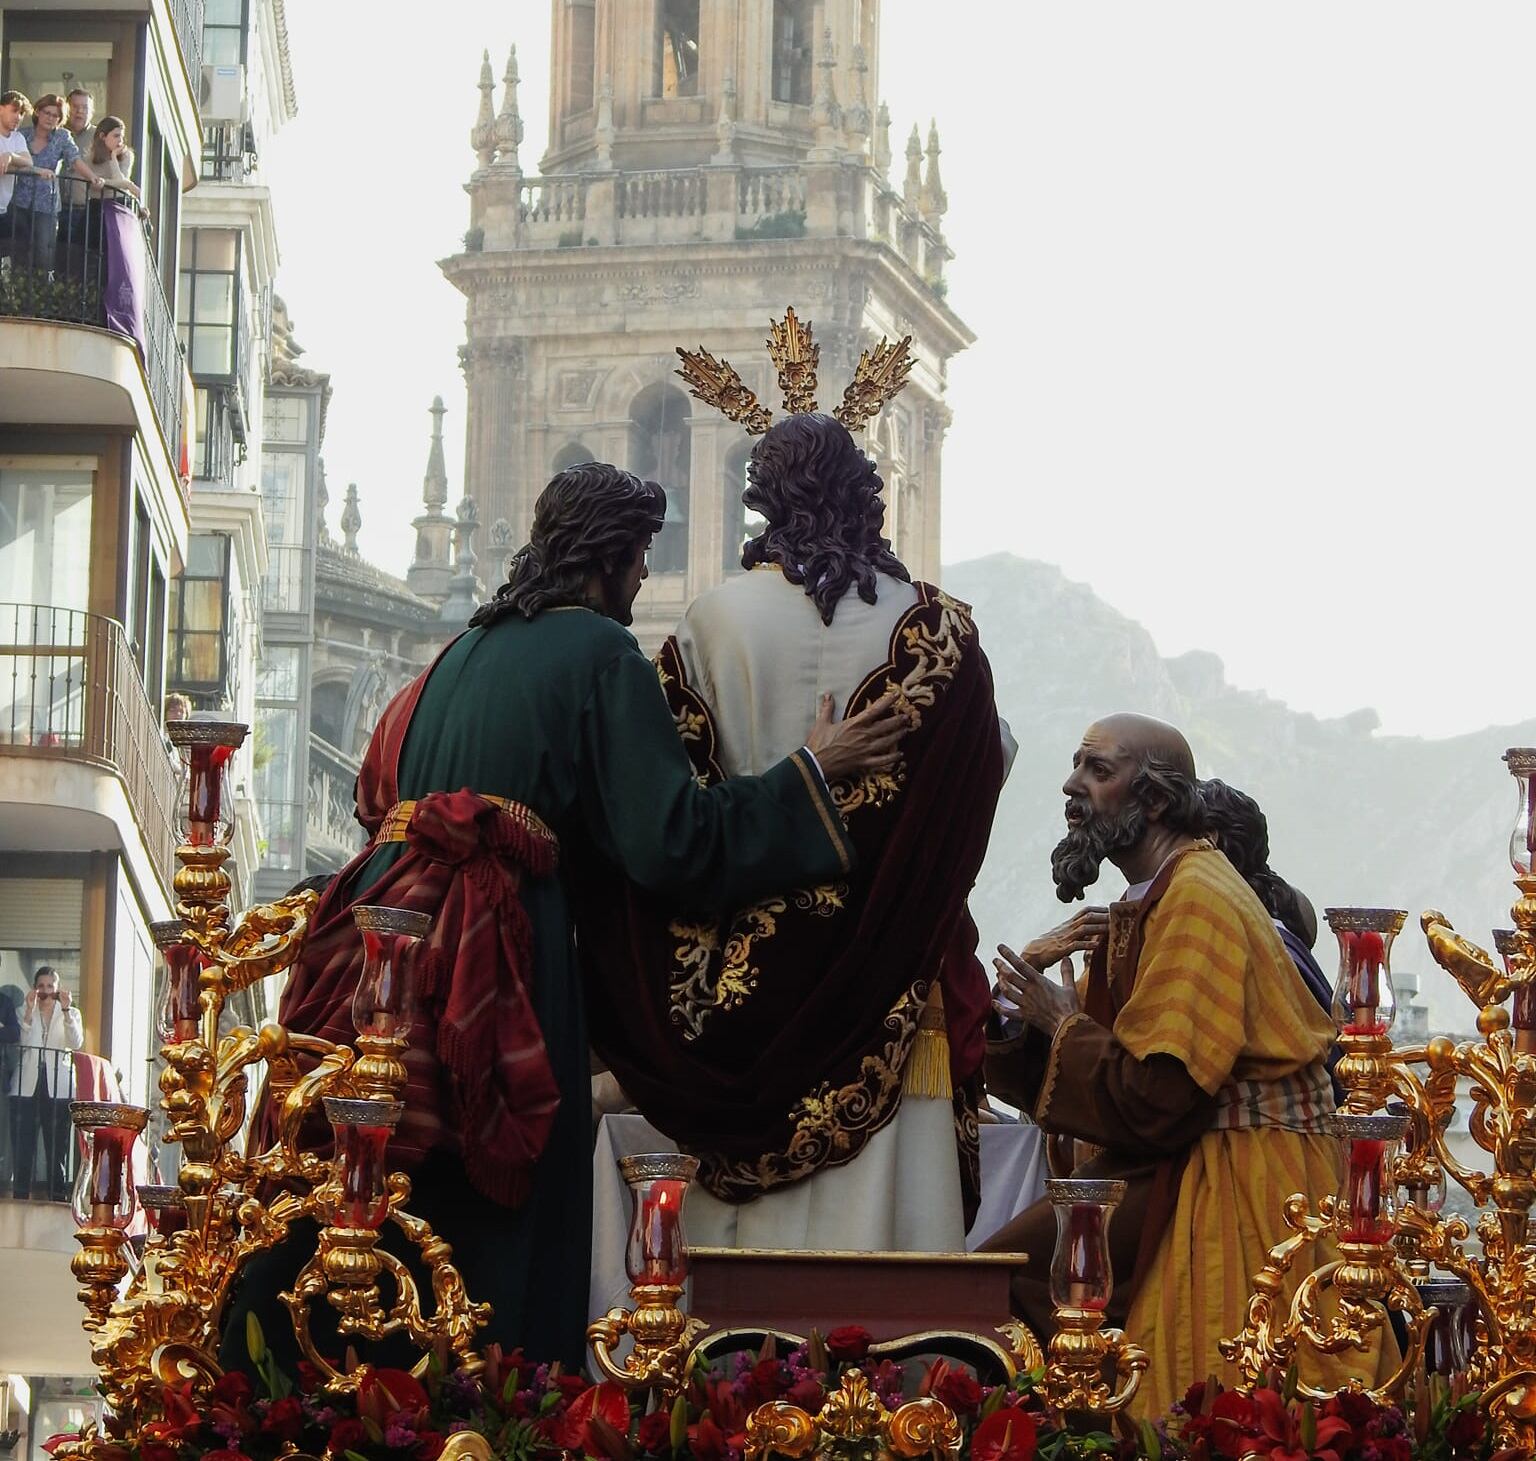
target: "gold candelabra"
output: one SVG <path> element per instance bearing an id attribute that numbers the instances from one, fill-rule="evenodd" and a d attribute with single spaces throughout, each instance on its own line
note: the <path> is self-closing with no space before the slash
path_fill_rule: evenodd
<path id="1" fill-rule="evenodd" d="M 1222 1346 L 1250 1388 L 1272 1369 L 1286 1367 L 1303 1347 L 1329 1354 L 1356 1347 L 1384 1323 L 1383 1307 L 1397 1308 L 1407 1319 L 1410 1344 L 1400 1367 L 1370 1392 L 1379 1398 L 1401 1395 L 1423 1372 L 1425 1339 L 1451 1292 L 1468 1294 L 1473 1340 L 1457 1381 L 1479 1392 L 1499 1445 L 1536 1453 L 1536 1248 L 1531 1244 L 1530 1219 L 1536 1188 L 1536 749 L 1521 747 L 1504 755 L 1518 788 L 1518 813 L 1509 848 L 1518 896 L 1511 913 L 1515 928 L 1495 932 L 1496 958 L 1458 933 L 1442 912 L 1427 910 L 1420 921 L 1431 955 L 1476 1006 L 1478 1039 L 1459 1044 L 1442 1035 L 1421 1046 L 1394 1047 L 1390 949 L 1406 915 L 1396 910 L 1329 910 L 1341 953 L 1334 1007 L 1342 1055 L 1335 1072 L 1350 1091 L 1340 1123 L 1350 1151 L 1348 1189 L 1311 1213 L 1304 1197 L 1292 1197 L 1284 1215 L 1293 1235 L 1274 1248 L 1255 1282 L 1244 1331 Z M 1449 1130 L 1462 1084 L 1470 1090 L 1470 1139 L 1491 1158 L 1487 1170 L 1462 1163 L 1451 1148 Z M 1336 1242 L 1340 1256 L 1307 1273 L 1287 1303 L 1284 1284 L 1302 1249 L 1321 1240 Z M 1442 1212 L 1448 1176 L 1482 1209 L 1475 1226 Z M 1331 1286 L 1339 1295 L 1338 1313 L 1324 1318 L 1320 1296 Z M 1435 1269 L 1452 1276 L 1465 1290 L 1447 1290 Z"/>
<path id="2" fill-rule="evenodd" d="M 268 1024 L 259 1030 L 225 1024 L 230 997 L 294 964 L 307 933 L 318 895 L 302 891 L 232 918 L 227 863 L 233 828 L 225 769 L 247 728 L 236 724 L 184 720 L 167 728 L 184 761 L 174 879 L 177 916 L 152 930 L 166 966 L 166 993 L 159 1012 L 162 1108 L 182 1158 L 174 1185 L 136 1189 L 151 1226 L 142 1258 L 134 1262 L 126 1231 L 136 1211 L 130 1152 L 149 1115 L 140 1107 L 75 1102 L 74 1123 L 90 1140 L 90 1165 L 77 1188 L 80 1251 L 73 1261 L 104 1395 L 129 1434 L 156 1417 L 165 1384 L 187 1381 L 201 1394 L 219 1377 L 219 1343 L 235 1283 L 251 1258 L 278 1245 L 305 1219 L 319 1227 L 315 1253 L 283 1295 L 301 1349 L 334 1389 L 355 1388 L 363 1372 L 344 1373 L 311 1336 L 312 1305 L 325 1301 L 343 1343 L 405 1337 L 420 1353 L 419 1373 L 435 1348 L 472 1363 L 472 1339 L 490 1311 L 467 1297 L 447 1244 L 408 1211 L 410 1181 L 388 1167 L 388 1140 L 400 1113 L 412 1012 L 410 956 L 431 925 L 426 915 L 386 908 L 355 910 L 366 959 L 353 1007 L 357 1050 Z M 429 1303 L 410 1265 L 379 1241 L 390 1227 L 401 1233 L 430 1281 Z M 248 1085 L 264 1065 L 267 1085 L 254 1127 Z M 326 1156 L 314 1130 L 322 1116 L 329 1121 L 335 1152 Z"/>

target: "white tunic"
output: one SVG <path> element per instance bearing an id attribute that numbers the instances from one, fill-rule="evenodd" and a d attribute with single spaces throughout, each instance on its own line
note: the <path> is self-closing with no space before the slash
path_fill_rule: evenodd
<path id="1" fill-rule="evenodd" d="M 676 631 L 688 679 L 714 711 L 722 768 L 728 775 L 759 774 L 806 743 L 822 693 L 833 694 L 838 716 L 866 677 L 887 661 L 895 624 L 918 600 L 912 585 L 881 574 L 874 606 L 850 591 L 838 605 L 832 626 L 823 625 L 813 600 L 776 570 L 762 567 L 729 581 L 695 600 Z M 690 1192 L 687 1223 L 690 1241 L 705 1246 L 790 1249 L 965 1251 L 965 1226 L 951 1102 L 906 1097 L 892 1121 L 871 1139 L 855 1160 L 740 1205 L 723 1203 L 698 1187 Z"/>

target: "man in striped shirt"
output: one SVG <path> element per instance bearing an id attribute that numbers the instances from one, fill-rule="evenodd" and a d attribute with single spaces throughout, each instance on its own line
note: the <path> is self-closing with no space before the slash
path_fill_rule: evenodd
<path id="1" fill-rule="evenodd" d="M 1137 1402 L 1142 1414 L 1162 1415 L 1194 1379 L 1227 1374 L 1217 1342 L 1240 1331 L 1252 1276 L 1284 1235 L 1283 1200 L 1297 1190 L 1316 1200 L 1341 1185 L 1340 1151 L 1327 1121 L 1335 1106 L 1324 1062 L 1335 1031 L 1288 957 L 1266 908 L 1221 852 L 1203 837 L 1204 816 L 1191 748 L 1176 729 L 1142 716 L 1115 715 L 1088 728 L 1064 786 L 1068 832 L 1053 855 L 1053 873 L 1062 901 L 1078 900 L 1108 860 L 1131 886 L 1109 909 L 1088 911 L 1018 955 L 1000 949 L 998 1014 L 1008 1021 L 988 1049 L 989 1089 L 1027 1110 L 1047 1134 L 1079 1142 L 1076 1176 L 1125 1178 L 1128 1194 L 1109 1231 L 1116 1289 L 1109 1313 L 1153 1358 Z M 1054 1216 L 1043 1202 L 1020 1215 L 985 1246 L 1031 1255 L 1014 1283 L 1016 1306 L 1040 1333 L 1050 1333 L 1047 1267 L 1054 1242 Z M 1069 979 L 1058 985 L 1040 971 L 1073 950 L 1091 955 L 1082 999 Z M 1351 1369 L 1373 1380 L 1376 1354 L 1338 1360 L 1308 1377 L 1318 1383 L 1343 1383 Z"/>

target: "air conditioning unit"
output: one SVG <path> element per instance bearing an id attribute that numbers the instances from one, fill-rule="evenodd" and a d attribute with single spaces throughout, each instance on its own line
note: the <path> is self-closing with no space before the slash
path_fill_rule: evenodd
<path id="1" fill-rule="evenodd" d="M 233 65 L 203 65 L 199 99 L 199 112 L 203 123 L 238 123 L 247 119 L 247 103 L 244 65 Z"/>

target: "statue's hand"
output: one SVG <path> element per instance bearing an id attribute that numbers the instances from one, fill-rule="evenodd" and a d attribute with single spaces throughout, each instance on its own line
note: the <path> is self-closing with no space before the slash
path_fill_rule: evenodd
<path id="1" fill-rule="evenodd" d="M 899 742 L 907 727 L 907 721 L 897 709 L 895 695 L 888 694 L 866 710 L 840 723 L 834 723 L 834 703 L 831 694 L 821 698 L 816 721 L 806 744 L 829 782 L 843 781 L 861 773 L 891 769 L 900 758 Z"/>

